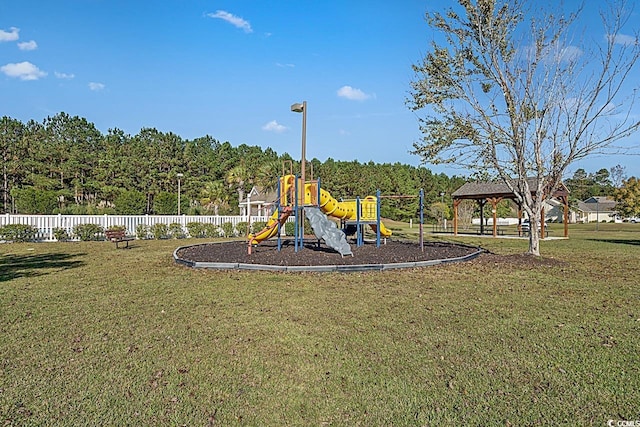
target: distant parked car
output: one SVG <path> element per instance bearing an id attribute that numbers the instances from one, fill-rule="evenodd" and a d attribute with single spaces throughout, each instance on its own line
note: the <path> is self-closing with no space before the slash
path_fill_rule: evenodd
<path id="1" fill-rule="evenodd" d="M 640 223 L 640 217 L 630 217 L 629 219 L 628 217 L 628 222 L 633 223 Z"/>

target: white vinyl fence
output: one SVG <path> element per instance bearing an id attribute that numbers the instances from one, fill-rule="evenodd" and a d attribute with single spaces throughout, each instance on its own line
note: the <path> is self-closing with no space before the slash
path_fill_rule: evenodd
<path id="1" fill-rule="evenodd" d="M 240 222 L 267 222 L 268 216 L 224 216 L 156 215 L 28 215 L 21 215 L 5 214 L 0 216 L 0 227 L 11 224 L 21 224 L 30 225 L 38 229 L 37 240 L 46 241 L 55 241 L 54 230 L 60 228 L 66 230 L 69 236 L 73 235 L 73 227 L 80 224 L 96 224 L 106 229 L 112 226 L 125 226 L 127 235 L 135 236 L 138 225 L 146 225 L 151 227 L 158 223 L 163 223 L 168 226 L 173 223 L 179 223 L 182 227 L 183 232 L 188 235 L 186 224 L 194 222 L 213 224 L 219 227 L 226 223 L 231 223 L 234 227 Z"/>

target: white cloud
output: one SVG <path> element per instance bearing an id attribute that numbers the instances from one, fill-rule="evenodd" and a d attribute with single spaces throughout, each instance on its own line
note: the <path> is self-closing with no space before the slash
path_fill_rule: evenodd
<path id="1" fill-rule="evenodd" d="M 105 87 L 106 86 L 102 83 L 94 82 L 90 82 L 88 85 L 90 90 L 95 91 L 100 91 L 104 89 Z"/>
<path id="2" fill-rule="evenodd" d="M 611 102 L 610 102 L 605 105 L 604 105 L 602 109 L 603 115 L 612 115 L 616 114 L 617 108 L 615 104 Z"/>
<path id="3" fill-rule="evenodd" d="M 283 68 L 294 68 L 295 66 L 295 64 L 289 63 L 284 64 L 282 63 L 276 63 L 276 66 Z"/>
<path id="4" fill-rule="evenodd" d="M 54 72 L 55 77 L 59 79 L 71 79 L 75 78 L 75 75 L 73 74 L 62 73 L 55 71 L 57 72 Z"/>
<path id="5" fill-rule="evenodd" d="M 19 38 L 19 29 L 15 27 L 10 27 L 10 31 L 0 30 L 0 42 L 5 42 L 18 40 Z"/>
<path id="6" fill-rule="evenodd" d="M 638 39 L 637 41 L 636 37 L 629 35 L 617 34 L 615 35 L 607 35 L 606 34 L 605 39 L 612 41 L 616 44 L 620 44 L 626 46 L 632 46 L 638 44 Z"/>
<path id="7" fill-rule="evenodd" d="M 583 53 L 582 49 L 575 46 L 570 45 L 560 49 L 556 53 L 556 59 L 563 62 L 570 62 L 578 59 Z"/>
<path id="8" fill-rule="evenodd" d="M 32 80 L 37 80 L 47 75 L 47 73 L 41 70 L 33 64 L 27 61 L 19 63 L 10 63 L 0 67 L 0 71 L 10 77 L 18 78 L 25 81 Z"/>
<path id="9" fill-rule="evenodd" d="M 531 62 L 540 59 L 546 64 L 563 63 L 571 62 L 576 60 L 583 55 L 583 50 L 578 47 L 570 45 L 564 46 L 558 43 L 553 43 L 546 46 L 539 53 L 533 45 L 525 46 L 522 50 L 522 54 L 526 56 L 522 59 Z"/>
<path id="10" fill-rule="evenodd" d="M 263 130 L 277 133 L 281 133 L 289 129 L 285 126 L 280 124 L 275 120 L 269 122 L 262 127 Z"/>
<path id="11" fill-rule="evenodd" d="M 337 90 L 337 95 L 350 100 L 354 100 L 361 101 L 369 99 L 373 97 L 373 95 L 367 94 L 361 90 L 347 85 L 346 85 Z"/>
<path id="12" fill-rule="evenodd" d="M 226 11 L 222 10 L 219 10 L 214 13 L 207 13 L 206 16 L 216 19 L 221 19 L 233 25 L 238 28 L 243 29 L 247 33 L 252 33 L 253 31 L 249 22 L 240 17 L 234 15 Z"/>
<path id="13" fill-rule="evenodd" d="M 22 50 L 29 51 L 37 49 L 37 43 L 33 40 L 26 42 L 21 42 L 17 43 L 19 49 Z"/>

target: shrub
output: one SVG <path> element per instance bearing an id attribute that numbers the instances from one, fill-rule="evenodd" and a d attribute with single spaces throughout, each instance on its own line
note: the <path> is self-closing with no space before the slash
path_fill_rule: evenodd
<path id="1" fill-rule="evenodd" d="M 201 238 L 205 236 L 205 224 L 198 222 L 190 222 L 186 224 L 187 230 L 189 235 L 194 238 Z"/>
<path id="2" fill-rule="evenodd" d="M 79 224 L 73 227 L 73 234 L 77 237 L 82 241 L 102 240 L 103 227 L 97 224 L 87 223 L 89 224 Z"/>
<path id="3" fill-rule="evenodd" d="M 151 228 L 151 232 L 153 236 L 156 240 L 169 238 L 168 237 L 168 227 L 166 224 L 162 223 L 155 223 Z"/>
<path id="4" fill-rule="evenodd" d="M 186 214 L 191 216 L 196 215 L 203 215 L 207 214 L 205 209 L 198 205 L 193 205 L 183 210 L 182 205 L 183 207 L 182 200 L 181 203 L 181 212 L 186 212 Z"/>
<path id="5" fill-rule="evenodd" d="M 294 236 L 295 234 L 295 223 L 291 222 L 286 222 L 285 225 L 284 230 L 285 228 L 285 234 L 289 236 Z"/>
<path id="6" fill-rule="evenodd" d="M 155 195 L 153 199 L 153 213 L 160 215 L 175 215 L 177 212 L 177 195 L 173 193 L 166 192 L 162 191 Z"/>
<path id="7" fill-rule="evenodd" d="M 146 195 L 140 192 L 133 190 L 123 190 L 114 201 L 116 213 L 120 214 L 131 215 L 144 214 L 146 207 Z"/>
<path id="8" fill-rule="evenodd" d="M 216 238 L 221 236 L 221 231 L 217 225 L 209 223 L 207 224 L 203 224 L 204 234 L 207 238 Z"/>
<path id="9" fill-rule="evenodd" d="M 8 241 L 17 242 L 23 242 L 34 241 L 36 236 L 39 230 L 30 225 L 22 224 L 8 224 L 0 228 L 0 239 Z"/>
<path id="10" fill-rule="evenodd" d="M 153 213 L 161 215 L 177 215 L 177 193 L 162 191 L 153 196 Z M 188 197 L 183 193 L 180 202 L 180 212 L 183 213 L 188 212 L 190 207 L 190 202 Z"/>
<path id="11" fill-rule="evenodd" d="M 284 230 L 286 235 L 289 236 L 294 236 L 295 234 L 295 222 L 286 222 L 284 226 Z M 305 218 L 304 226 L 304 230 L 305 234 L 309 234 L 313 233 L 313 230 L 307 218 Z"/>
<path id="12" fill-rule="evenodd" d="M 85 215 L 87 214 L 87 210 L 85 206 L 84 205 L 72 204 L 73 205 L 66 206 L 62 208 L 56 209 L 55 209 L 53 213 L 55 214 L 59 213 L 67 215 Z"/>
<path id="13" fill-rule="evenodd" d="M 252 223 L 251 228 L 252 232 L 255 233 L 260 231 L 265 228 L 267 223 L 263 221 L 257 221 Z"/>
<path id="14" fill-rule="evenodd" d="M 116 215 L 116 209 L 111 206 L 106 205 L 102 204 L 97 205 L 92 203 L 86 205 L 86 214 L 91 215 Z"/>
<path id="15" fill-rule="evenodd" d="M 10 193 L 14 200 L 17 212 L 24 214 L 52 214 L 58 207 L 58 195 L 56 191 L 48 190 L 39 190 L 30 187 L 26 188 L 13 188 Z"/>
<path id="16" fill-rule="evenodd" d="M 234 235 L 234 227 L 232 223 L 230 222 L 226 222 L 222 224 L 221 228 L 224 236 L 227 237 L 233 237 Z"/>
<path id="17" fill-rule="evenodd" d="M 58 227 L 53 230 L 53 234 L 57 241 L 63 242 L 66 241 L 70 240 L 70 236 L 67 231 L 66 229 Z"/>
<path id="18" fill-rule="evenodd" d="M 176 222 L 174 222 L 169 225 L 168 230 L 169 234 L 172 238 L 179 239 L 185 238 L 185 234 L 181 224 Z"/>
<path id="19" fill-rule="evenodd" d="M 139 224 L 136 228 L 136 237 L 140 240 L 145 240 L 149 238 L 150 228 L 147 224 Z"/>
<path id="20" fill-rule="evenodd" d="M 237 230 L 238 235 L 242 236 L 246 236 L 247 234 L 249 224 L 246 222 L 240 222 L 236 225 L 235 229 Z"/>

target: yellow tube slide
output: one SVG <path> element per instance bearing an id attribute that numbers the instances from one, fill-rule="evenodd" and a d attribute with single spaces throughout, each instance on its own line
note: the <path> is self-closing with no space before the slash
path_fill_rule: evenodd
<path id="1" fill-rule="evenodd" d="M 248 237 L 249 243 L 259 243 L 265 240 L 273 237 L 277 234 L 278 228 L 278 223 L 283 226 L 290 215 L 292 211 L 288 210 L 283 211 L 280 217 L 278 217 L 278 210 L 275 210 L 274 212 L 270 217 L 264 229 L 254 234 L 250 234 Z"/>
<path id="2" fill-rule="evenodd" d="M 333 198 L 330 193 L 320 188 L 320 209 L 327 215 L 341 219 L 352 220 L 357 220 L 357 208 L 356 201 L 352 201 L 340 202 Z M 361 211 L 365 211 L 365 215 L 361 215 L 361 219 L 368 221 L 374 220 L 377 209 L 377 202 L 375 196 L 369 196 L 361 201 Z M 381 221 L 380 223 L 380 235 L 384 237 L 388 237 L 392 234 L 391 230 L 387 229 Z M 377 225 L 371 223 L 371 228 L 375 231 Z M 309 184 L 307 184 L 307 193 L 309 190 Z"/>

